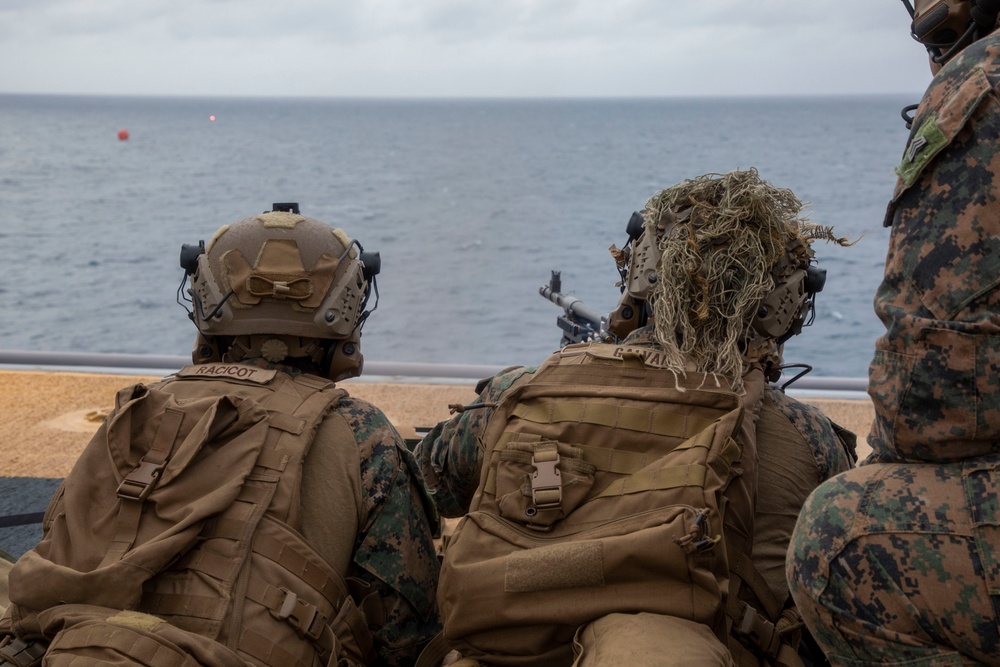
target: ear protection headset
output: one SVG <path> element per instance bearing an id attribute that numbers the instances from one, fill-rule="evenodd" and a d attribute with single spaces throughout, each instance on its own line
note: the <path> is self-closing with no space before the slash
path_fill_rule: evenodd
<path id="1" fill-rule="evenodd" d="M 993 31 L 1000 11 L 1000 0 L 915 0 L 915 6 L 908 0 L 902 0 L 911 18 L 911 33 L 915 40 L 926 46 L 933 62 L 941 65 L 974 41 Z"/>
<path id="2" fill-rule="evenodd" d="M 771 270 L 776 286 L 760 303 L 752 325 L 753 330 L 762 336 L 774 339 L 780 345 L 812 323 L 815 311 L 815 295 L 824 289 L 827 271 L 815 265 L 812 251 L 800 239 L 790 243 L 786 253 Z M 675 224 L 677 217 L 671 212 L 672 218 L 664 222 L 652 233 L 650 228 L 644 228 L 642 215 L 636 212 L 631 217 L 626 228 L 629 238 L 620 269 L 622 276 L 622 296 L 617 307 L 609 316 L 608 331 L 621 339 L 637 328 L 645 325 L 651 312 L 649 301 L 657 278 L 657 267 L 661 259 L 658 240 Z"/>

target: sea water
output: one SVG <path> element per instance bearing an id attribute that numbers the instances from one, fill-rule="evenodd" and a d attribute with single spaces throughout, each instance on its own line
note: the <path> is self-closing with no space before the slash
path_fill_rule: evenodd
<path id="1" fill-rule="evenodd" d="M 0 350 L 189 354 L 195 330 L 175 296 L 183 274 L 177 262 L 181 245 L 209 238 L 218 227 L 270 209 L 272 202 L 299 202 L 303 213 L 341 227 L 382 259 L 377 308 L 363 330 L 363 349 L 367 360 L 501 365 L 538 363 L 559 345 L 558 308 L 537 294 L 554 269 L 561 271 L 563 290 L 606 313 L 618 302 L 617 272 L 607 248 L 626 243 L 626 222 L 656 191 L 700 174 L 755 167 L 764 179 L 791 189 L 809 205 L 810 219 L 858 242 L 846 249 L 819 241 L 814 248 L 829 278 L 817 301 L 815 324 L 787 344 L 785 361 L 809 363 L 817 376 L 864 377 L 881 326 L 871 307 L 881 277 L 889 234 L 881 224 L 907 134 L 898 109 L 914 100 L 898 96 L 783 98 L 494 100 L 225 99 L 0 95 Z"/>

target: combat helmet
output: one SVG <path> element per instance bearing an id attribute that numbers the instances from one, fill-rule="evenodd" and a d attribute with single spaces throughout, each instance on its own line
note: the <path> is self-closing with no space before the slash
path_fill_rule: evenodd
<path id="1" fill-rule="evenodd" d="M 911 35 L 919 42 L 925 46 L 934 64 L 938 66 L 946 62 L 971 43 L 990 33 L 996 28 L 998 15 L 1000 11 L 1000 0 L 912 0 L 902 0 L 911 18 Z"/>
<path id="2" fill-rule="evenodd" d="M 199 332 L 192 354 L 194 363 L 262 358 L 275 363 L 306 359 L 326 377 L 337 380 L 360 375 L 363 363 L 360 345 L 361 328 L 371 311 L 366 309 L 371 292 L 378 294 L 375 279 L 381 268 L 378 252 L 365 252 L 358 241 L 350 239 L 344 231 L 299 213 L 298 203 L 276 203 L 271 211 L 221 227 L 208 243 L 184 244 L 179 261 L 185 273 L 177 298 L 191 302 L 189 314 Z M 188 279 L 191 288 L 183 290 Z"/>
<path id="3" fill-rule="evenodd" d="M 760 179 L 755 169 L 720 174 L 709 174 L 666 189 L 652 196 L 641 213 L 633 213 L 626 229 L 630 239 L 624 249 L 611 248 L 622 276 L 620 302 L 609 318 L 608 330 L 619 339 L 652 320 L 660 342 L 681 368 L 687 359 L 693 359 L 700 370 L 738 376 L 745 361 L 759 362 L 772 382 L 780 376 L 781 346 L 813 321 L 816 295 L 825 285 L 826 271 L 818 266 L 810 243 L 818 237 L 846 244 L 846 240 L 834 238 L 830 228 L 811 224 L 798 216 L 803 206 L 790 190 L 780 189 Z"/>

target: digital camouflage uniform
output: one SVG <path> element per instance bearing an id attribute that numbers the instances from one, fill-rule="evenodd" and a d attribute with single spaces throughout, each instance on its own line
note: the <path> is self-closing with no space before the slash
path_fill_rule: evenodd
<path id="1" fill-rule="evenodd" d="M 778 600 L 788 596 L 784 575 L 785 549 L 801 504 L 812 489 L 822 481 L 853 466 L 853 435 L 830 422 L 818 409 L 803 404 L 774 389 L 766 389 L 757 428 L 759 494 L 755 519 L 754 562 Z M 479 483 L 483 452 L 479 441 L 492 409 L 469 409 L 438 425 L 422 440 L 414 452 L 439 510 L 444 516 L 455 517 L 465 514 Z M 519 367 L 503 371 L 481 387 L 478 402 L 489 405 L 497 403 L 505 392 L 526 382 L 536 369 Z M 657 348 L 653 326 L 636 330 L 622 344 Z"/>
<path id="2" fill-rule="evenodd" d="M 892 227 L 884 280 L 876 293 L 875 310 L 886 327 L 871 364 L 869 390 L 877 414 L 869 439 L 874 452 L 866 464 L 819 486 L 805 507 L 793 537 L 787 565 L 792 592 L 812 632 L 835 664 L 949 665 L 1000 662 L 1000 345 L 1000 159 L 997 154 L 1000 137 L 1000 35 L 994 33 L 966 47 L 940 70 L 925 94 L 915 116 L 886 221 Z"/>
<path id="3" fill-rule="evenodd" d="M 357 398 L 345 398 L 336 409 L 353 425 L 359 450 L 365 521 L 359 531 L 351 568 L 348 573 L 367 581 L 380 592 L 386 609 L 386 621 L 373 635 L 381 664 L 397 666 L 412 664 L 422 644 L 430 640 L 439 630 L 434 598 L 439 569 L 427 513 L 433 509 L 424 507 L 416 465 L 402 438 L 380 410 Z"/>

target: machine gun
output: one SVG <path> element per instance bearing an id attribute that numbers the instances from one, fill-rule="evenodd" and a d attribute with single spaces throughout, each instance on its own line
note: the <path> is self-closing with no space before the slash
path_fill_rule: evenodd
<path id="1" fill-rule="evenodd" d="M 586 305 L 580 299 L 561 293 L 561 272 L 552 270 L 549 284 L 540 287 L 539 292 L 545 298 L 563 308 L 564 313 L 557 317 L 557 325 L 563 332 L 560 348 L 575 343 L 595 341 L 603 339 L 607 332 L 607 318 Z"/>

